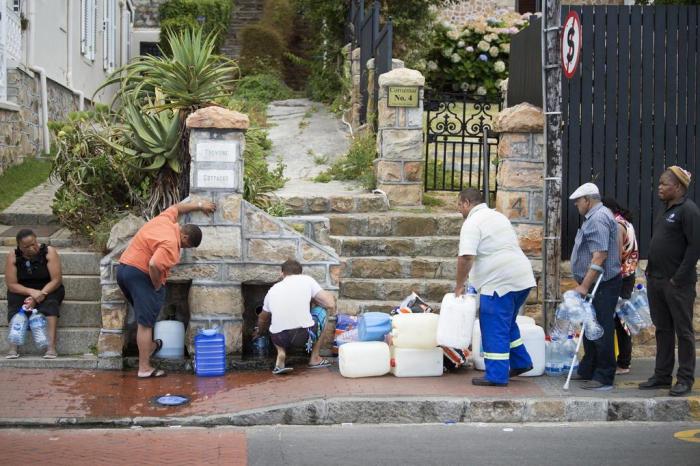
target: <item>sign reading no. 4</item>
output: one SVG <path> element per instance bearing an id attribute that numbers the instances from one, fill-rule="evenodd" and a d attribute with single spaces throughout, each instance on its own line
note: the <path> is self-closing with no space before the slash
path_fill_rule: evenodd
<path id="1" fill-rule="evenodd" d="M 418 107 L 419 105 L 418 99 L 419 99 L 419 87 L 410 87 L 388 86 L 388 107 Z"/>
<path id="2" fill-rule="evenodd" d="M 562 64 L 564 75 L 569 79 L 573 78 L 581 58 L 582 34 L 582 27 L 580 17 L 576 11 L 570 11 L 565 20 L 563 26 L 561 40 Z"/>

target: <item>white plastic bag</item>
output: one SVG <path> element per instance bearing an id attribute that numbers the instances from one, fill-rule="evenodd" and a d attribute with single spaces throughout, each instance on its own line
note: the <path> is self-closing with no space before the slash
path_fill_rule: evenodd
<path id="1" fill-rule="evenodd" d="M 471 343 L 473 329 L 476 313 L 476 295 L 470 294 L 457 297 L 452 293 L 448 293 L 444 297 L 441 304 L 437 333 L 437 345 L 455 348 L 467 348 Z"/>

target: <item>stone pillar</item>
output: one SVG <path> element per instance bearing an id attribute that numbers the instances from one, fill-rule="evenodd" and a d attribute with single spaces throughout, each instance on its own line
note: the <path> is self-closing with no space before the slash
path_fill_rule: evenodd
<path id="1" fill-rule="evenodd" d="M 203 232 L 202 242 L 198 248 L 184 250 L 183 262 L 206 263 L 207 274 L 192 277 L 188 301 L 190 313 L 190 323 L 187 332 L 187 344 L 191 352 L 194 338 L 199 328 L 219 326 L 226 337 L 227 353 L 240 352 L 242 348 L 243 302 L 241 283 L 227 276 L 228 262 L 242 260 L 242 224 L 243 158 L 246 131 L 249 125 L 248 116 L 218 107 L 208 107 L 199 110 L 188 117 L 186 126 L 190 131 L 189 149 L 192 159 L 190 178 L 190 200 L 209 199 L 216 201 L 217 212 L 211 218 L 199 212 L 190 214 L 189 222 L 199 225 Z"/>
<path id="2" fill-rule="evenodd" d="M 506 215 L 513 225 L 519 237 L 521 248 L 532 261 L 538 283 L 538 289 L 533 291 L 528 301 L 531 306 L 527 313 L 536 318 L 541 317 L 541 307 L 538 303 L 543 295 L 539 291 L 539 276 L 541 272 L 542 246 L 544 227 L 544 169 L 545 155 L 543 131 L 544 127 L 544 115 L 541 109 L 525 103 L 513 107 L 507 108 L 498 114 L 494 121 L 494 130 L 500 134 L 498 153 L 498 186 L 495 209 Z"/>
<path id="3" fill-rule="evenodd" d="M 423 90 L 425 79 L 419 71 L 406 68 L 399 68 L 383 74 L 379 78 L 378 121 L 377 148 L 379 156 L 375 161 L 375 170 L 377 181 L 377 187 L 386 193 L 391 204 L 398 206 L 422 206 L 424 152 L 423 129 Z M 388 90 L 389 86 L 406 87 L 414 87 L 418 89 L 418 105 L 414 107 L 389 107 Z"/>
<path id="4" fill-rule="evenodd" d="M 351 51 L 351 114 L 350 123 L 353 129 L 357 129 L 360 125 L 360 106 L 361 102 L 360 79 L 361 70 L 360 57 L 361 48 L 357 47 Z"/>

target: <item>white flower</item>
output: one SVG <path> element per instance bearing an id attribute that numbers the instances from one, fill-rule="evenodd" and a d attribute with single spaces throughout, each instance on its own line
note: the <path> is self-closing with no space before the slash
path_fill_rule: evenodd
<path id="1" fill-rule="evenodd" d="M 494 46 L 493 46 L 489 49 L 489 53 L 492 57 L 496 57 L 498 56 L 500 52 L 498 47 Z"/>
<path id="2" fill-rule="evenodd" d="M 461 48 L 465 46 L 465 42 L 463 40 L 459 40 L 457 44 L 458 47 Z"/>
<path id="3" fill-rule="evenodd" d="M 494 63 L 494 67 L 495 71 L 500 73 L 504 71 L 505 71 L 506 67 L 504 62 L 501 60 L 499 60 Z"/>
<path id="4" fill-rule="evenodd" d="M 476 91 L 477 94 L 480 95 L 486 95 L 487 91 L 486 90 L 483 86 L 479 86 Z"/>
<path id="5" fill-rule="evenodd" d="M 470 29 L 465 29 L 462 34 L 465 37 L 469 37 L 471 34 L 472 33 Z"/>
<path id="6" fill-rule="evenodd" d="M 454 52 L 451 56 L 451 59 L 453 63 L 457 63 L 461 61 L 461 58 L 459 54 L 455 53 Z"/>
<path id="7" fill-rule="evenodd" d="M 500 45 L 500 48 L 503 52 L 508 53 L 510 52 L 510 44 L 508 43 L 504 43 Z"/>
<path id="8" fill-rule="evenodd" d="M 489 51 L 490 46 L 488 42 L 482 40 L 477 44 L 477 48 L 482 51 L 487 52 L 485 51 Z"/>
<path id="9" fill-rule="evenodd" d="M 460 89 L 463 91 L 467 91 L 469 88 L 469 84 L 466 82 L 462 82 L 460 86 Z"/>
<path id="10" fill-rule="evenodd" d="M 449 29 L 453 26 L 452 25 L 449 21 L 446 20 L 442 22 L 442 26 L 447 29 Z"/>
<path id="11" fill-rule="evenodd" d="M 474 52 L 474 48 L 471 46 L 467 46 L 465 50 L 470 53 Z"/>
<path id="12" fill-rule="evenodd" d="M 434 71 L 438 69 L 438 67 L 437 63 L 431 60 L 432 61 L 428 61 L 427 66 L 429 70 Z"/>
<path id="13" fill-rule="evenodd" d="M 447 37 L 453 41 L 459 39 L 459 35 L 455 30 L 451 30 L 447 32 Z"/>
<path id="14" fill-rule="evenodd" d="M 442 53 L 444 57 L 448 58 L 452 55 L 453 51 L 454 50 L 450 47 L 443 49 Z"/>

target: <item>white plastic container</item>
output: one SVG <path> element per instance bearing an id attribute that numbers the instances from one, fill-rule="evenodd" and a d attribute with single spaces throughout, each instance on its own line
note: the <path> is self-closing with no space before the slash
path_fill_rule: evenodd
<path id="1" fill-rule="evenodd" d="M 518 326 L 521 334 L 521 338 L 533 362 L 533 369 L 520 376 L 539 376 L 544 373 L 545 361 L 545 334 L 542 327 L 528 324 L 522 325 L 518 321 Z M 472 341 L 472 359 L 475 369 L 485 371 L 485 362 L 484 362 L 481 333 L 479 320 L 477 319 L 474 325 L 474 331 Z"/>
<path id="2" fill-rule="evenodd" d="M 156 322 L 154 329 L 154 340 L 159 339 L 163 341 L 163 345 L 161 349 L 156 355 L 156 357 L 167 359 L 184 359 L 184 354 L 185 328 L 183 323 L 175 320 L 165 320 Z"/>
<path id="3" fill-rule="evenodd" d="M 437 346 L 436 336 L 439 317 L 437 314 L 429 313 L 415 313 L 411 314 L 399 314 L 392 317 L 392 333 L 391 331 L 392 343 L 395 347 L 422 349 L 431 349 Z"/>
<path id="4" fill-rule="evenodd" d="M 391 373 L 397 377 L 422 377 L 441 376 L 443 373 L 443 350 L 439 347 L 427 349 L 402 348 L 391 346 Z"/>
<path id="5" fill-rule="evenodd" d="M 520 315 L 516 317 L 516 322 L 519 326 L 530 325 L 536 325 L 536 322 L 534 318 L 528 316 L 522 315 Z"/>
<path id="6" fill-rule="evenodd" d="M 437 334 L 438 345 L 461 349 L 468 348 L 471 342 L 476 312 L 476 295 L 471 293 L 461 296 L 455 297 L 454 293 L 447 293 L 442 300 L 438 323 Z"/>
<path id="7" fill-rule="evenodd" d="M 348 378 L 354 378 L 380 376 L 387 374 L 390 370 L 390 351 L 389 346 L 383 342 L 370 341 L 372 342 L 349 342 L 339 347 L 339 367 L 341 375 Z"/>

